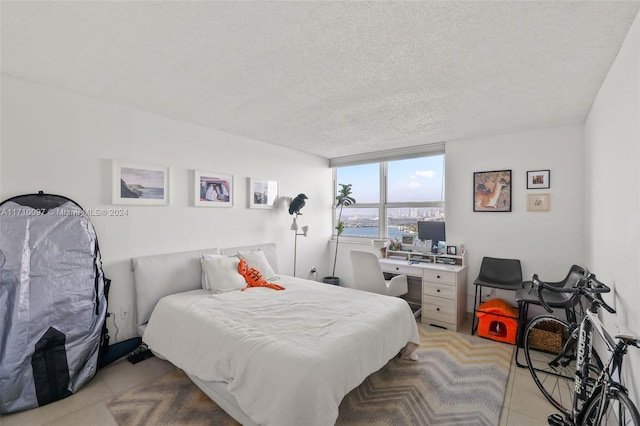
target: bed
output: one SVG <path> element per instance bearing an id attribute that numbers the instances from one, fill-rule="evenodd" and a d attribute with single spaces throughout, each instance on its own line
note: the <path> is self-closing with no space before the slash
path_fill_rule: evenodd
<path id="1" fill-rule="evenodd" d="M 132 259 L 136 287 L 138 328 L 143 340 L 153 352 L 186 372 L 193 382 L 229 414 L 244 425 L 330 425 L 335 423 L 340 402 L 345 395 L 398 354 L 406 359 L 415 359 L 415 350 L 420 343 L 416 323 L 410 308 L 404 300 L 276 274 L 277 257 L 275 243 L 259 245 L 148 256 Z M 269 280 L 286 288 L 282 292 L 266 288 L 252 288 L 245 291 L 216 292 L 202 288 L 208 267 L 203 269 L 202 256 L 219 257 L 253 252 L 265 257 L 268 263 L 264 268 L 275 275 Z"/>

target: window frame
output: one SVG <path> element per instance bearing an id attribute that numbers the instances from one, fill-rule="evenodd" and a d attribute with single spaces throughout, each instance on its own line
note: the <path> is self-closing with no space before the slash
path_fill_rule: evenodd
<path id="1" fill-rule="evenodd" d="M 377 203 L 356 203 L 351 205 L 347 209 L 358 208 L 377 208 L 379 212 L 379 232 L 378 236 L 373 238 L 388 238 L 388 217 L 387 210 L 391 208 L 442 208 L 446 219 L 445 203 L 446 199 L 446 190 L 444 195 L 445 200 L 441 201 L 409 202 L 387 202 L 388 172 L 388 163 L 392 161 L 396 161 L 409 158 L 416 158 L 442 155 L 444 163 L 443 168 L 442 185 L 445 186 L 445 179 L 446 155 L 444 151 L 440 152 L 435 151 L 404 158 L 396 158 L 380 159 L 376 161 L 371 161 L 368 163 L 378 163 L 380 168 L 379 176 L 380 196 L 380 201 Z M 358 163 L 351 164 L 345 163 L 332 166 L 333 172 L 333 200 L 335 200 L 337 195 L 337 178 L 336 176 L 338 167 L 347 167 Z M 361 242 L 373 239 L 369 236 L 349 236 L 341 235 L 341 239 L 354 242 Z M 333 222 L 332 240 L 335 240 L 337 236 L 335 229 L 337 225 L 337 209 L 334 201 L 333 208 Z"/>

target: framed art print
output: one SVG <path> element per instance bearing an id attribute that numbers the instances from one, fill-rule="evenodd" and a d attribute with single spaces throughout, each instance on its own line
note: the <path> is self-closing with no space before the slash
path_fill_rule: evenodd
<path id="1" fill-rule="evenodd" d="M 139 205 L 167 205 L 169 202 L 169 167 L 163 166 L 156 166 L 113 161 L 112 166 L 112 204 Z"/>
<path id="2" fill-rule="evenodd" d="M 204 207 L 233 207 L 233 176 L 219 173 L 198 171 L 194 171 L 194 205 Z"/>
<path id="3" fill-rule="evenodd" d="M 545 189 L 550 188 L 550 170 L 538 170 L 534 171 L 527 171 L 527 189 Z"/>
<path id="4" fill-rule="evenodd" d="M 534 211 L 545 212 L 549 211 L 550 205 L 550 194 L 546 193 L 542 194 L 529 194 L 527 198 L 527 211 Z"/>
<path id="5" fill-rule="evenodd" d="M 511 200 L 511 170 L 500 170 L 498 171 L 474 172 L 473 181 L 474 194 L 473 197 L 473 212 L 511 212 L 512 205 Z"/>
<path id="6" fill-rule="evenodd" d="M 273 209 L 275 205 L 278 195 L 278 183 L 279 182 L 265 179 L 253 178 L 249 178 L 248 192 L 249 200 L 249 208 L 269 209 Z"/>

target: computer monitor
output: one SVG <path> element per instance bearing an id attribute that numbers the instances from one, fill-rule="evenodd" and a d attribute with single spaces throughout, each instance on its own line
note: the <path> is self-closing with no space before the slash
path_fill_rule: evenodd
<path id="1" fill-rule="evenodd" d="M 445 225 L 445 221 L 418 221 L 418 238 L 421 240 L 431 240 L 431 248 L 433 253 L 437 252 L 438 248 L 438 242 L 442 241 L 446 241 Z"/>

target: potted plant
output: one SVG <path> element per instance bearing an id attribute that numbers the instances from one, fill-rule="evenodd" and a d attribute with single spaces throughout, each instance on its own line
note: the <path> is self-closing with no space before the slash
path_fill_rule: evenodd
<path id="1" fill-rule="evenodd" d="M 341 219 L 343 207 L 352 205 L 357 201 L 351 196 L 352 192 L 352 184 L 339 184 L 340 188 L 336 197 L 336 208 L 339 208 L 339 213 L 337 226 L 334 228 L 337 230 L 336 245 L 332 275 L 323 278 L 323 282 L 335 285 L 339 285 L 340 281 L 339 277 L 335 277 L 335 272 L 340 236 L 344 230 L 344 223 Z"/>

